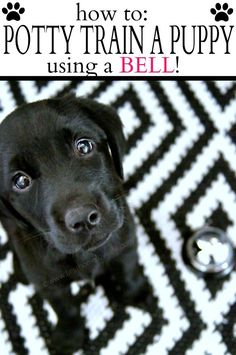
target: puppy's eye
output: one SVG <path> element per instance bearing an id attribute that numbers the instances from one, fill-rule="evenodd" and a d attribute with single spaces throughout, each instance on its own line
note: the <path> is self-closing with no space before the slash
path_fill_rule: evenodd
<path id="1" fill-rule="evenodd" d="M 80 155 L 86 155 L 92 152 L 93 149 L 95 144 L 92 140 L 85 138 L 80 138 L 82 139 L 77 139 L 75 143 L 76 150 L 78 151 Z"/>
<path id="2" fill-rule="evenodd" d="M 32 183 L 32 179 L 27 174 L 23 173 L 19 172 L 21 173 L 18 173 L 14 176 L 12 182 L 13 180 L 13 188 L 16 192 L 17 191 L 21 190 L 20 191 L 28 189 Z"/>

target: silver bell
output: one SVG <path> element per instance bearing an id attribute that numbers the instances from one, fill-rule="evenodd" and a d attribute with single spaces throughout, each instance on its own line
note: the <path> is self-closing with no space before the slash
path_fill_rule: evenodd
<path id="1" fill-rule="evenodd" d="M 186 255 L 189 263 L 196 271 L 203 273 L 214 276 L 224 276 L 230 273 L 234 266 L 234 250 L 233 246 L 231 242 L 225 233 L 221 230 L 217 228 L 208 226 L 204 227 L 192 236 L 187 242 L 185 248 Z"/>

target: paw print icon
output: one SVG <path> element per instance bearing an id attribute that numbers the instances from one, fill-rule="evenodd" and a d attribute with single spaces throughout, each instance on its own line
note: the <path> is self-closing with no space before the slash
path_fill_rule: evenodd
<path id="1" fill-rule="evenodd" d="M 233 9 L 229 7 L 227 3 L 224 3 L 222 6 L 220 3 L 216 3 L 215 6 L 215 8 L 211 8 L 210 12 L 215 16 L 215 21 L 223 21 L 227 22 L 229 19 L 229 14 L 230 16 L 233 12 Z"/>
<path id="2" fill-rule="evenodd" d="M 6 16 L 7 21 L 13 21 L 11 20 L 19 21 L 20 19 L 20 15 L 22 15 L 25 11 L 26 10 L 22 7 L 21 7 L 19 2 L 16 2 L 14 5 L 10 2 L 8 2 L 6 6 L 2 8 L 2 11 Z"/>

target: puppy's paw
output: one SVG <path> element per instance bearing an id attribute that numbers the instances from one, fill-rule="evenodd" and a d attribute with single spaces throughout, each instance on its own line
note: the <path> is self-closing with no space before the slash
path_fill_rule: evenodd
<path id="1" fill-rule="evenodd" d="M 72 322 L 71 324 L 63 324 L 59 322 L 52 333 L 52 342 L 53 346 L 57 352 L 63 355 L 69 355 L 76 351 L 77 350 L 82 348 L 85 340 L 86 339 L 88 335 L 85 329 L 82 327 L 76 322 L 76 323 Z"/>
<path id="2" fill-rule="evenodd" d="M 141 308 L 145 308 L 145 309 L 149 308 L 155 304 L 156 304 L 155 298 L 154 298 L 152 289 L 146 278 L 141 274 L 137 278 L 132 280 L 124 286 L 117 285 L 117 290 L 113 292 L 116 293 L 115 298 L 120 302 L 126 305 L 132 305 Z"/>
<path id="3" fill-rule="evenodd" d="M 143 276 L 140 276 L 139 280 L 137 280 L 130 285 L 129 289 L 128 287 L 124 294 L 124 298 L 125 300 L 129 300 L 131 302 L 135 305 L 139 306 L 143 305 L 144 306 L 150 306 L 153 300 L 153 291 L 151 287 L 147 281 Z"/>

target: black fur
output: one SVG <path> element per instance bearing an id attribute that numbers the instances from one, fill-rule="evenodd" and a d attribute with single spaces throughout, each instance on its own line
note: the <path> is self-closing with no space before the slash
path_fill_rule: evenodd
<path id="1" fill-rule="evenodd" d="M 115 295 L 121 302 L 128 303 L 139 301 L 148 290 L 137 260 L 135 230 L 133 220 L 124 197 L 122 159 L 124 152 L 125 142 L 120 119 L 113 109 L 89 99 L 70 97 L 50 99 L 21 106 L 7 117 L 0 126 L 0 219 L 8 234 L 10 242 L 15 253 L 15 264 L 22 281 L 33 283 L 37 291 L 50 302 L 58 316 L 58 323 L 52 336 L 54 346 L 60 348 L 60 353 L 73 351 L 83 345 L 84 335 L 80 320 L 79 300 L 72 296 L 70 290 L 70 282 L 74 280 L 92 280 L 103 283 L 107 293 Z M 14 178 L 17 172 L 23 172 L 32 178 L 32 185 L 26 190 L 18 190 L 13 186 Z M 74 142 L 79 138 L 91 139 L 94 144 L 91 153 L 79 156 Z"/>

